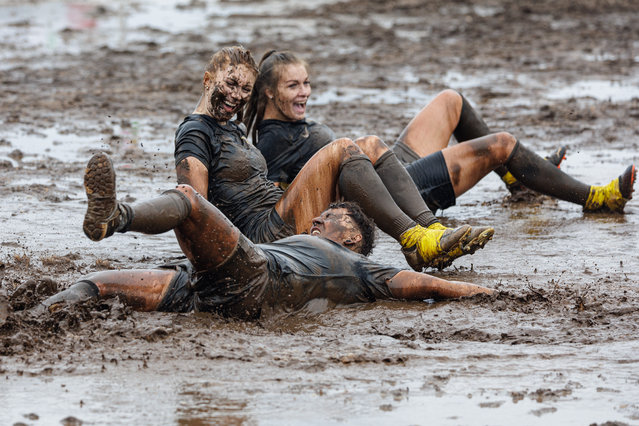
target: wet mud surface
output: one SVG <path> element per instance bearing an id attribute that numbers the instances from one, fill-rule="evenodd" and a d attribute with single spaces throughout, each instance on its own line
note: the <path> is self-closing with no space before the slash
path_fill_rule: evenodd
<path id="1" fill-rule="evenodd" d="M 93 151 L 106 150 L 115 160 L 121 197 L 133 203 L 174 185 L 172 141 L 176 126 L 198 101 L 203 66 L 216 47 L 241 42 L 259 56 L 269 48 L 288 48 L 304 55 L 314 70 L 309 116 L 330 124 L 339 136 L 380 135 L 390 143 L 419 108 L 446 86 L 462 90 L 494 130 L 507 130 L 542 154 L 566 144 L 569 148 L 563 170 L 590 184 L 606 184 L 639 158 L 639 11 L 633 1 L 543 1 L 527 4 L 511 1 L 367 1 L 321 2 L 309 9 L 294 2 L 266 1 L 89 3 L 3 2 L 0 119 L 0 381 L 0 409 L 7 424 L 133 424 L 328 424 L 639 424 L 639 293 L 639 205 L 635 198 L 626 207 L 626 215 L 584 214 L 578 206 L 541 197 L 513 202 L 496 176 L 489 176 L 439 216 L 446 224 L 490 224 L 496 228 L 495 238 L 482 250 L 435 274 L 499 289 L 496 295 L 445 302 L 385 302 L 241 322 L 204 314 L 137 313 L 114 298 L 42 314 L 31 307 L 91 271 L 152 266 L 182 255 L 173 235 L 145 236 L 125 234 L 95 244 L 84 237 L 80 228 L 86 203 L 82 186 L 82 169 Z M 406 267 L 395 243 L 382 234 L 373 258 Z"/>

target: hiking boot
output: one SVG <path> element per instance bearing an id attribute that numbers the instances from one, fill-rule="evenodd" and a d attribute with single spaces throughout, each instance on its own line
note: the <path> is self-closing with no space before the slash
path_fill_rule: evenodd
<path id="1" fill-rule="evenodd" d="M 509 172 L 501 178 L 504 183 L 505 183 L 508 190 L 512 195 L 519 196 L 523 196 L 527 195 L 536 194 L 536 192 L 529 189 L 522 184 Z M 552 164 L 560 168 L 561 162 L 566 159 L 566 153 L 567 149 L 566 145 L 561 147 L 557 148 L 554 152 L 544 158 Z"/>
<path id="2" fill-rule="evenodd" d="M 119 204 L 116 199 L 116 192 L 115 171 L 112 163 L 109 157 L 103 153 L 97 153 L 89 161 L 85 170 L 84 177 L 84 184 L 85 190 L 88 200 L 88 205 L 83 224 L 83 230 L 86 236 L 94 241 L 99 241 L 111 235 L 122 227 L 123 221 L 123 212 Z"/>
<path id="3" fill-rule="evenodd" d="M 636 176 L 636 169 L 634 165 L 631 165 L 617 178 L 612 181 L 607 185 L 603 186 L 591 186 L 589 196 L 583 208 L 584 212 L 606 211 L 622 213 L 626 203 L 632 198 L 633 189 Z"/>
<path id="4" fill-rule="evenodd" d="M 415 270 L 420 272 L 427 267 L 433 267 L 441 269 L 449 265 L 453 262 L 446 253 L 462 246 L 466 241 L 466 237 L 469 233 L 471 229 L 467 224 L 454 229 L 445 227 L 439 223 L 435 223 L 427 228 L 417 225 L 404 232 L 400 237 L 400 242 L 402 246 L 402 250 L 409 265 Z"/>

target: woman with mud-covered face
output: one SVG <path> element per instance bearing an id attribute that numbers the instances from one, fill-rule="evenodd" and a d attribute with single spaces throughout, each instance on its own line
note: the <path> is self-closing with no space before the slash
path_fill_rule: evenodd
<path id="1" fill-rule="evenodd" d="M 534 153 L 509 134 L 504 132 L 493 134 L 464 96 L 450 89 L 440 93 L 412 119 L 391 148 L 377 148 L 378 158 L 393 156 L 402 162 L 426 203 L 433 212 L 455 205 L 456 199 L 493 170 L 501 177 L 515 200 L 528 199 L 537 195 L 532 190 L 583 206 L 583 211 L 601 211 L 622 212 L 627 201 L 631 199 L 636 175 L 635 165 L 629 166 L 620 176 L 604 186 L 589 186 L 562 172 L 558 167 L 564 158 L 566 147 L 561 147 L 545 159 Z M 245 122 L 257 147 L 261 150 L 268 164 L 268 178 L 280 185 L 285 186 L 292 182 L 307 160 L 336 137 L 328 126 L 306 119 L 306 105 L 311 93 L 308 64 L 292 52 L 266 52 L 260 63 L 260 74 L 247 110 Z M 366 153 L 371 145 L 379 146 L 378 138 L 369 136 L 354 141 Z M 451 136 L 455 137 L 459 144 L 448 147 Z M 379 174 L 378 163 L 374 162 Z"/>
<path id="2" fill-rule="evenodd" d="M 236 47 L 223 49 L 214 55 L 206 68 L 202 81 L 202 94 L 196 108 L 177 128 L 175 140 L 175 156 L 178 184 L 189 184 L 218 208 L 253 242 L 268 242 L 308 230 L 312 220 L 339 196 L 358 203 L 382 230 L 400 242 L 411 266 L 420 271 L 423 267 L 445 267 L 458 257 L 483 247 L 493 234 L 493 228 L 463 226 L 453 229 L 442 226 L 425 204 L 403 167 L 394 159 L 385 162 L 384 173 L 379 172 L 384 145 L 375 141 L 363 147 L 345 138 L 328 143 L 301 169 L 295 182 L 285 191 L 268 181 L 266 163 L 260 151 L 247 141 L 241 120 L 244 105 L 251 99 L 258 68 L 247 49 Z M 310 85 L 302 80 L 302 94 L 292 83 L 280 89 L 276 106 L 282 116 L 304 116 L 306 91 L 310 95 Z M 290 80 L 294 83 L 299 80 L 302 69 L 292 69 Z M 397 180 L 398 173 L 405 184 L 388 186 L 389 182 Z M 377 165 L 377 173 L 371 161 Z"/>

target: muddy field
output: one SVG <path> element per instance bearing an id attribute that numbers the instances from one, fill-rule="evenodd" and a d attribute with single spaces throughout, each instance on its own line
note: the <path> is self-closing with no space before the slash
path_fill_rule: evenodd
<path id="1" fill-rule="evenodd" d="M 632 0 L 544 0 L 530 3 L 504 0 L 317 1 L 311 8 L 293 0 L 64 2 L 0 1 L 0 278 L 0 424 L 353 424 L 528 425 L 639 424 L 639 202 L 631 200 L 624 215 L 582 213 L 579 206 L 543 198 L 530 202 L 513 202 L 496 176 L 489 176 L 439 216 L 444 224 L 490 224 L 496 228 L 495 239 L 475 255 L 460 259 L 439 274 L 499 289 L 497 295 L 449 302 L 388 302 L 266 318 L 254 323 L 231 321 L 207 314 L 137 313 L 113 299 L 41 315 L 30 314 L 29 307 L 91 271 L 152 266 L 182 255 L 172 234 L 149 237 L 126 233 L 96 244 L 83 237 L 81 225 L 86 203 L 82 185 L 82 169 L 93 151 L 108 151 L 117 165 L 119 192 L 126 201 L 140 200 L 174 185 L 172 146 L 175 127 L 198 101 L 203 65 L 219 46 L 243 43 L 257 56 L 274 47 L 295 50 L 311 63 L 313 90 L 308 116 L 330 124 L 338 134 L 351 137 L 375 132 L 391 143 L 413 114 L 446 86 L 462 90 L 495 130 L 506 130 L 543 154 L 564 143 L 569 149 L 563 170 L 590 184 L 606 184 L 639 158 L 639 6 Z M 372 257 L 406 267 L 396 244 L 382 234 Z"/>

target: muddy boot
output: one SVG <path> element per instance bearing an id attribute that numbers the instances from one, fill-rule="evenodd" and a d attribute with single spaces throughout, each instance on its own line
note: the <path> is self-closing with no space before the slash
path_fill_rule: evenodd
<path id="1" fill-rule="evenodd" d="M 465 225 L 461 226 L 455 229 L 445 227 L 439 223 L 436 223 L 427 228 L 417 225 L 404 232 L 400 237 L 400 242 L 402 246 L 402 251 L 409 265 L 416 271 L 421 272 L 424 268 L 431 267 L 441 269 L 451 264 L 453 260 L 446 254 L 460 248 L 467 243 L 467 237 L 471 230 L 471 226 Z"/>
<path id="2" fill-rule="evenodd" d="M 501 179 L 505 183 L 507 188 L 511 195 L 511 199 L 514 201 L 526 200 L 533 196 L 539 196 L 540 194 L 527 188 L 520 182 L 508 171 Z M 562 161 L 566 159 L 565 155 L 567 150 L 567 146 L 563 146 L 556 149 L 555 151 L 544 158 L 559 169 Z"/>
<path id="3" fill-rule="evenodd" d="M 622 213 L 626 203 L 632 198 L 633 187 L 636 177 L 636 169 L 634 165 L 630 165 L 624 172 L 624 173 L 605 186 L 591 186 L 589 196 L 583 208 L 584 212 L 606 211 Z"/>
<path id="4" fill-rule="evenodd" d="M 468 235 L 466 236 L 465 241 L 460 247 L 456 247 L 452 250 L 447 252 L 446 255 L 448 258 L 449 264 L 456 259 L 464 255 L 471 255 L 479 249 L 483 248 L 489 240 L 491 240 L 494 234 L 494 228 L 484 226 L 482 227 L 472 227 Z"/>
<path id="5" fill-rule="evenodd" d="M 84 186 L 88 201 L 88 205 L 83 224 L 83 230 L 86 236 L 95 242 L 110 236 L 115 232 L 123 229 L 127 224 L 129 217 L 127 209 L 116 201 L 116 193 L 115 170 L 109 157 L 103 153 L 97 153 L 90 159 L 85 170 L 84 179 Z"/>
<path id="6" fill-rule="evenodd" d="M 190 215 L 192 206 L 188 197 L 178 190 L 170 190 L 153 199 L 132 205 L 116 201 L 115 173 L 112 162 L 106 154 L 101 153 L 93 156 L 89 162 L 85 171 L 85 188 L 88 200 L 88 206 L 83 225 L 84 233 L 95 242 L 110 236 L 115 232 L 125 232 L 132 231 L 150 234 L 160 234 L 175 228 Z"/>

